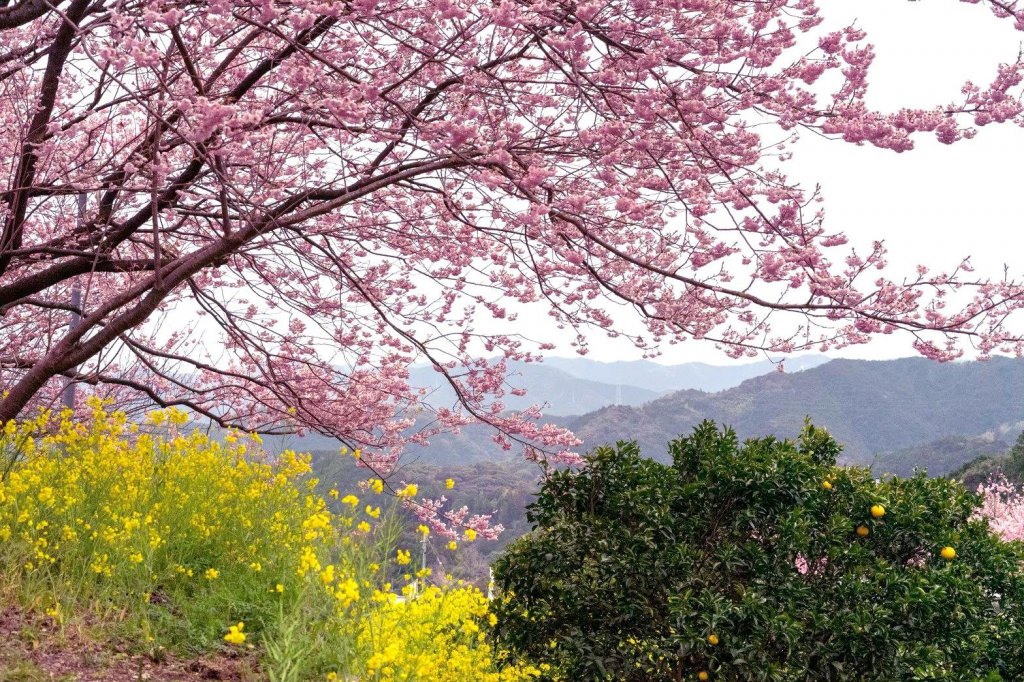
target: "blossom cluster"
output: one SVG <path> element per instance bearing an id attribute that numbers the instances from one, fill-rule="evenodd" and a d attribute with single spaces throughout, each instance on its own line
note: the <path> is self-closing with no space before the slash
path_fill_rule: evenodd
<path id="1" fill-rule="evenodd" d="M 1024 540 L 1024 495 L 1004 477 L 998 475 L 978 487 L 977 491 L 982 497 L 982 504 L 976 516 L 987 518 L 991 528 L 1006 540 Z"/>

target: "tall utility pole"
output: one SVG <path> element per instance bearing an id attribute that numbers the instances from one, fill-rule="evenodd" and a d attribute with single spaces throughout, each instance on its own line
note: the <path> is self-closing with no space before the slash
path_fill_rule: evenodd
<path id="1" fill-rule="evenodd" d="M 71 317 L 69 324 L 69 332 L 73 332 L 81 322 L 82 289 L 78 278 L 73 280 L 70 299 L 70 304 L 72 308 Z M 76 397 L 76 385 L 73 379 L 68 377 L 65 381 L 62 397 L 62 406 L 74 410 Z M 77 218 L 79 228 L 84 224 L 87 202 L 87 194 L 83 192 L 78 194 L 77 200 L 78 210 Z"/>

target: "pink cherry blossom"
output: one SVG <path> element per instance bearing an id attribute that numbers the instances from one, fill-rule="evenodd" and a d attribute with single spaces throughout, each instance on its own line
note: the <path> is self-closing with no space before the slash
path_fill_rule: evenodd
<path id="1" fill-rule="evenodd" d="M 1018 320 L 1024 288 L 1012 279 L 971 274 L 968 262 L 951 272 L 887 273 L 883 243 L 855 244 L 826 220 L 816 192 L 799 188 L 784 173 L 788 144 L 803 131 L 904 153 L 923 135 L 958 143 L 983 125 L 1023 123 L 1020 61 L 999 65 L 963 87 L 961 99 L 922 109 L 874 111 L 866 104 L 874 53 L 868 36 L 854 27 L 826 33 L 813 0 L 749 3 L 726 0 L 554 0 L 250 1 L 194 3 L 13 0 L 0 8 L 0 153 L 7 163 L 0 199 L 0 422 L 54 401 L 70 379 L 132 410 L 178 404 L 223 425 L 271 434 L 316 430 L 363 448 L 367 465 L 386 471 L 406 447 L 477 421 L 492 426 L 498 446 L 522 448 L 534 458 L 572 463 L 579 442 L 565 430 L 539 424 L 540 408 L 510 415 L 504 410 L 506 362 L 538 360 L 554 339 L 516 320 L 524 306 L 541 306 L 581 354 L 594 334 L 620 335 L 630 313 L 646 325 L 629 337 L 644 354 L 690 339 L 710 339 L 732 354 L 838 348 L 902 330 L 921 354 L 941 360 L 956 358 L 971 344 L 982 354 L 1024 351 Z M 412 362 L 427 362 L 457 397 L 442 405 L 408 379 Z M 1024 25 L 1015 5 L 988 4 L 1012 32 Z"/>
<path id="2" fill-rule="evenodd" d="M 978 487 L 977 491 L 982 497 L 982 505 L 975 516 L 987 519 L 990 527 L 1005 540 L 1024 540 L 1024 498 L 1019 489 L 1011 484 L 1002 476 L 996 476 Z"/>

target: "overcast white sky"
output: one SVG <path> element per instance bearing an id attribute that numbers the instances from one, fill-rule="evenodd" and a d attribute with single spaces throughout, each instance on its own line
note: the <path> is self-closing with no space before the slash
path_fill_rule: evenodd
<path id="1" fill-rule="evenodd" d="M 803 135 L 785 169 L 791 178 L 806 186 L 822 185 L 829 231 L 842 229 L 854 244 L 869 244 L 872 239 L 884 238 L 889 250 L 890 276 L 896 280 L 922 262 L 937 271 L 954 267 L 965 256 L 971 256 L 978 275 L 1000 277 L 1006 263 L 1012 276 L 1024 274 L 1024 217 L 1021 204 L 1024 151 L 1024 130 L 1008 125 L 980 128 L 977 137 L 947 147 L 923 136 L 913 151 L 901 154 Z M 985 5 L 970 5 L 954 0 L 820 0 L 825 23 L 819 30 L 842 27 L 856 20 L 875 48 L 868 102 L 875 110 L 888 111 L 906 106 L 927 108 L 961 99 L 960 88 L 967 79 L 984 86 L 991 82 L 998 63 L 1014 61 L 1024 39 L 1024 32 L 1014 31 L 1012 22 L 994 17 Z M 900 335 L 828 355 L 876 359 L 913 355 L 908 337 Z M 727 364 L 731 361 L 711 344 L 691 341 L 666 351 L 659 361 L 670 364 L 693 361 Z M 640 355 L 629 344 L 593 337 L 589 357 L 600 360 L 636 359 Z M 571 348 L 561 348 L 550 355 L 571 355 Z"/>

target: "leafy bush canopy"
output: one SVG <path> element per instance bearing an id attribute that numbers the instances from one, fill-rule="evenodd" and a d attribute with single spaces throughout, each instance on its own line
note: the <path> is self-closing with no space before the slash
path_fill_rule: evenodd
<path id="1" fill-rule="evenodd" d="M 670 442 L 671 466 L 642 458 L 633 442 L 594 449 L 582 470 L 553 472 L 528 513 L 535 530 L 512 545 L 496 566 L 496 582 L 503 595 L 497 608 L 499 642 L 534 662 L 549 664 L 555 678 L 645 680 L 963 680 L 1024 678 L 1024 578 L 1021 574 L 1022 546 L 1000 540 L 975 513 L 979 499 L 953 480 L 925 478 L 874 480 L 866 469 L 835 466 L 840 447 L 824 430 L 807 425 L 796 442 L 766 438 L 739 443 L 733 432 L 704 421 L 690 436 Z"/>

